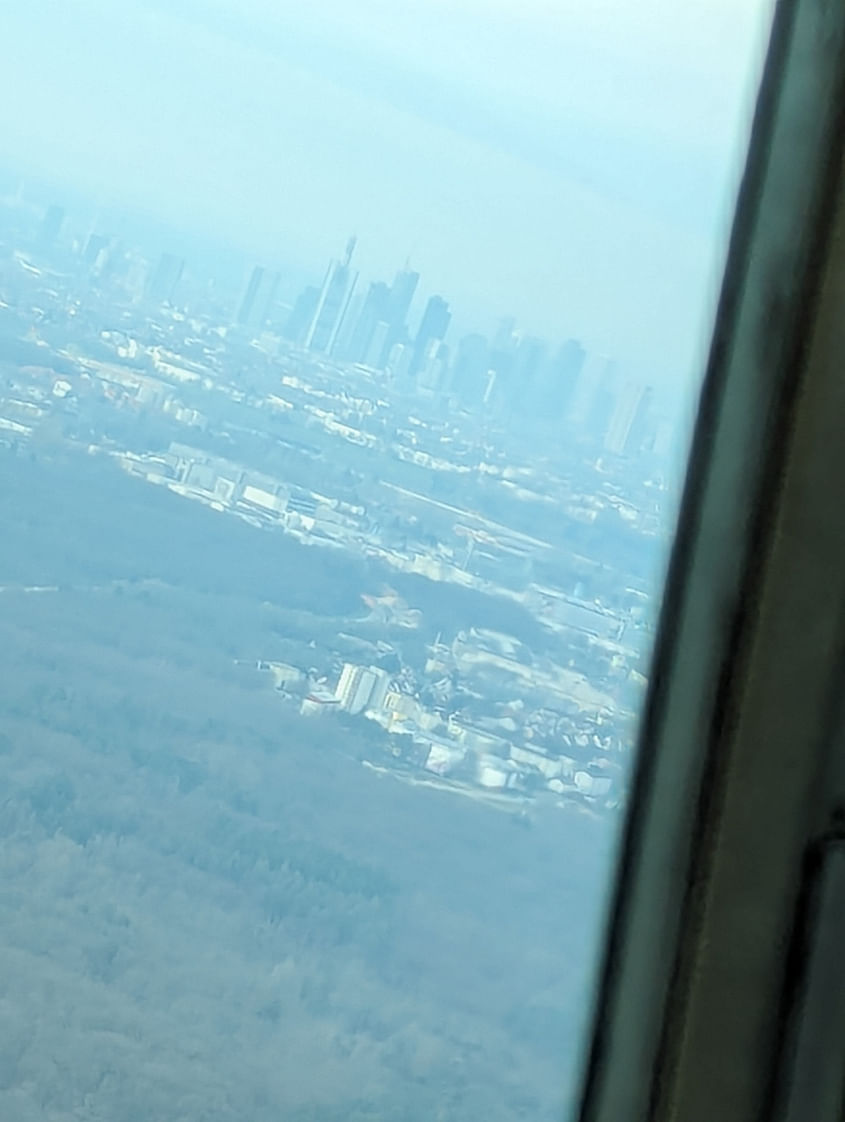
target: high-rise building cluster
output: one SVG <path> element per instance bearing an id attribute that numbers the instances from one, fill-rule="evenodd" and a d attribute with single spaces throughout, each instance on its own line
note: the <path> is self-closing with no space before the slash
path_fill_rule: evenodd
<path id="1" fill-rule="evenodd" d="M 441 295 L 430 296 L 413 332 L 408 319 L 421 277 L 406 264 L 390 283 L 380 280 L 370 283 L 365 292 L 356 292 L 358 274 L 350 267 L 356 240 L 351 238 L 342 259 L 331 261 L 321 287 L 309 286 L 302 291 L 285 321 L 282 334 L 297 346 L 342 363 L 352 363 L 390 374 L 395 385 L 428 394 L 445 394 L 467 408 L 482 408 L 499 417 L 540 419 L 555 426 L 567 421 L 611 453 L 625 455 L 651 448 L 657 437 L 653 389 L 621 381 L 614 362 L 604 357 L 588 355 L 580 342 L 571 338 L 555 348 L 545 340 L 518 330 L 513 318 L 502 319 L 492 339 L 476 332 L 463 336 L 453 348 L 445 341 L 453 317 L 447 300 Z"/>
<path id="2" fill-rule="evenodd" d="M 292 342 L 314 353 L 380 370 L 386 369 L 402 380 L 415 379 L 438 354 L 451 319 L 448 304 L 441 296 L 430 298 L 418 330 L 412 336 L 408 324 L 409 311 L 417 289 L 420 275 L 407 265 L 396 274 L 392 284 L 381 281 L 371 283 L 365 293 L 356 295 L 358 275 L 351 265 L 355 244 L 355 237 L 349 239 L 343 258 L 330 262 L 321 287 L 309 286 L 302 291 L 291 310 L 282 332 Z"/>
<path id="3" fill-rule="evenodd" d="M 357 239 L 352 235 L 341 254 L 329 262 L 321 285 L 305 286 L 291 306 L 280 303 L 281 274 L 260 264 L 253 267 L 233 318 L 238 328 L 258 334 L 270 326 L 295 346 L 322 358 L 385 373 L 398 389 L 446 399 L 452 404 L 513 424 L 524 420 L 560 431 L 562 425 L 608 453 L 625 456 L 659 449 L 665 434 L 658 417 L 653 388 L 624 379 L 611 358 L 589 353 L 576 338 L 556 345 L 519 329 L 513 317 L 503 318 L 490 336 L 473 331 L 452 343 L 446 341 L 453 317 L 448 300 L 438 293 L 430 296 L 415 316 L 412 308 L 419 295 L 420 274 L 407 261 L 390 282 L 378 279 L 363 287 L 353 263 Z M 151 304 L 178 304 L 182 295 L 185 259 L 165 251 L 151 267 L 127 254 L 112 238 L 92 231 L 79 252 L 91 280 L 115 279 L 119 271 L 127 290 Z M 57 241 L 66 218 L 62 208 L 52 205 L 43 216 L 39 239 L 45 247 Z"/>

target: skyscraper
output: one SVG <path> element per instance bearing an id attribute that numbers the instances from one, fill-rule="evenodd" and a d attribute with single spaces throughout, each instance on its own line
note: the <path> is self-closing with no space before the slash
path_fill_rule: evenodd
<path id="1" fill-rule="evenodd" d="M 349 239 L 343 260 L 330 262 L 320 295 L 314 316 L 305 340 L 305 346 L 310 350 L 326 354 L 331 354 L 345 315 L 357 280 L 357 274 L 351 270 L 351 260 L 357 239 L 353 236 Z"/>
<path id="2" fill-rule="evenodd" d="M 419 273 L 411 270 L 406 268 L 397 272 L 390 290 L 390 301 L 388 313 L 388 320 L 395 328 L 400 329 L 405 326 L 409 310 L 420 278 Z"/>
<path id="3" fill-rule="evenodd" d="M 483 398 L 484 403 L 493 406 L 502 406 L 508 399 L 513 376 L 518 338 L 515 329 L 515 321 L 512 316 L 501 319 L 493 340 L 488 359 L 488 375 L 485 379 L 485 386 Z"/>
<path id="4" fill-rule="evenodd" d="M 278 272 L 271 272 L 260 266 L 256 266 L 252 273 L 237 314 L 237 323 L 242 326 L 259 329 L 264 326 L 277 290 L 280 278 Z"/>
<path id="5" fill-rule="evenodd" d="M 411 270 L 407 267 L 397 272 L 391 287 L 384 319 L 388 327 L 378 365 L 384 366 L 391 350 L 396 344 L 408 342 L 407 317 L 420 278 L 419 273 Z"/>
<path id="6" fill-rule="evenodd" d="M 375 282 L 370 284 L 368 291 L 350 338 L 345 356 L 352 362 L 361 363 L 367 359 L 379 323 L 386 322 L 389 311 L 391 291 L 385 282 Z"/>
<path id="7" fill-rule="evenodd" d="M 436 339 L 432 339 L 427 346 L 417 377 L 417 388 L 432 393 L 438 393 L 442 391 L 445 384 L 449 361 L 449 349 L 448 345 Z"/>
<path id="8" fill-rule="evenodd" d="M 389 344 L 390 324 L 383 320 L 377 323 L 367 352 L 363 360 L 364 364 L 375 369 L 383 369 L 386 362 L 386 355 L 389 356 L 390 351 Z"/>
<path id="9" fill-rule="evenodd" d="M 400 382 L 408 381 L 410 368 L 413 357 L 413 349 L 410 344 L 396 343 L 390 350 L 384 367 L 393 378 Z"/>
<path id="10" fill-rule="evenodd" d="M 315 286 L 307 286 L 299 295 L 281 331 L 285 338 L 298 345 L 303 345 L 317 309 L 320 297 L 320 289 Z"/>
<path id="11" fill-rule="evenodd" d="M 146 288 L 146 296 L 148 300 L 158 303 L 166 302 L 173 304 L 176 290 L 183 273 L 185 263 L 183 259 L 169 253 L 162 254 L 156 267 L 149 276 Z"/>
<path id="12" fill-rule="evenodd" d="M 408 371 L 409 378 L 414 378 L 421 367 L 427 353 L 429 344 L 434 340 L 443 341 L 451 321 L 451 313 L 447 302 L 440 295 L 434 295 L 429 300 L 424 311 L 414 343 L 412 356 Z"/>
<path id="13" fill-rule="evenodd" d="M 516 336 L 516 321 L 512 315 L 499 320 L 497 330 L 493 342 L 493 349 L 497 351 L 507 352 L 511 352 L 515 349 L 517 341 Z"/>
<path id="14" fill-rule="evenodd" d="M 623 389 L 620 395 L 604 441 L 605 448 L 617 455 L 633 456 L 650 449 L 656 434 L 656 426 L 653 410 L 654 391 L 652 387 L 629 383 Z"/>
<path id="15" fill-rule="evenodd" d="M 91 233 L 87 239 L 82 255 L 82 261 L 88 273 L 90 279 L 95 280 L 103 279 L 112 269 L 114 256 L 111 236 L 95 233 Z"/>
<path id="16" fill-rule="evenodd" d="M 337 334 L 332 354 L 339 359 L 349 361 L 352 341 L 362 313 L 367 294 L 357 285 L 348 303 L 346 313 Z"/>
<path id="17" fill-rule="evenodd" d="M 486 337 L 477 333 L 462 337 L 458 344 L 452 369 L 452 389 L 461 400 L 468 404 L 478 404 L 482 402 L 488 387 L 488 374 L 490 367 L 490 347 Z"/>
<path id="18" fill-rule="evenodd" d="M 611 359 L 603 356 L 596 356 L 591 358 L 585 364 L 579 379 L 572 408 L 571 419 L 579 428 L 582 435 L 599 444 L 603 443 L 616 407 L 618 392 L 618 382 L 615 364 Z"/>
<path id="19" fill-rule="evenodd" d="M 522 336 L 517 343 L 510 379 L 508 398 L 508 404 L 524 413 L 529 412 L 536 393 L 537 384 L 546 353 L 547 345 L 545 341 L 533 336 Z"/>
<path id="20" fill-rule="evenodd" d="M 586 360 L 586 351 L 579 341 L 569 338 L 544 365 L 538 377 L 534 395 L 534 405 L 538 415 L 550 420 L 560 420 L 566 417 L 575 399 L 580 376 Z"/>

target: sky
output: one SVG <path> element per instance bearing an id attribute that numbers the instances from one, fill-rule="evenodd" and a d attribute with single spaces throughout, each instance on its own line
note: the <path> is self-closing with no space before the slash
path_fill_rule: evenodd
<path id="1" fill-rule="evenodd" d="M 368 277 L 389 276 L 408 256 L 423 276 L 421 290 L 446 294 L 459 323 L 488 330 L 498 316 L 514 315 L 525 330 L 558 339 L 574 336 L 655 382 L 685 381 L 701 366 L 768 30 L 769 0 L 355 0 L 60 0 L 4 0 L 0 17 L 0 140 L 5 158 L 30 174 L 46 174 L 93 193 L 106 205 L 132 208 L 241 247 L 258 262 L 293 261 L 319 274 L 353 231 L 359 238 L 358 265 Z"/>

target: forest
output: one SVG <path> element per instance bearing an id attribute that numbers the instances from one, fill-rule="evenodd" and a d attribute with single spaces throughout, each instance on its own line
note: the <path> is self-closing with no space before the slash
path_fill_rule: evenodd
<path id="1" fill-rule="evenodd" d="M 580 1037 L 590 1010 L 592 971 L 613 844 L 612 825 L 551 806 L 538 809 L 528 830 L 514 814 L 363 768 L 353 726 L 303 720 L 258 680 L 233 674 L 233 656 L 281 643 L 287 612 L 323 613 L 327 626 L 358 607 L 360 590 L 334 554 L 320 555 L 321 573 L 307 572 L 285 541 L 133 483 L 94 460 L 79 465 L 9 456 L 2 460 L 3 549 L 0 555 L 0 745 L 3 920 L 0 939 L 0 1117 L 22 1122 L 235 1122 L 559 1118 L 572 1091 Z"/>

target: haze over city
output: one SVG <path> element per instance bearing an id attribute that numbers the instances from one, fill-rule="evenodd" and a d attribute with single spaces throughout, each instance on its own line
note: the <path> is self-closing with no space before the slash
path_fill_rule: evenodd
<path id="1" fill-rule="evenodd" d="M 701 363 L 765 32 L 765 4 L 623 4 L 484 4 L 391 5 L 374 0 L 352 7 L 327 1 L 295 9 L 254 1 L 245 5 L 81 0 L 71 5 L 35 0 L 4 12 L 7 40 L 16 42 L 0 74 L 0 119 L 7 155 L 35 172 L 54 174 L 97 193 L 105 204 L 129 206 L 304 267 L 331 254 L 351 230 L 359 234 L 361 265 L 372 274 L 389 272 L 407 253 L 435 287 L 450 291 L 467 328 L 490 329 L 496 316 L 514 314 L 532 332 L 583 337 L 588 347 L 617 357 L 648 379 L 683 383 Z"/>

